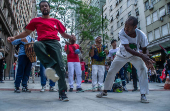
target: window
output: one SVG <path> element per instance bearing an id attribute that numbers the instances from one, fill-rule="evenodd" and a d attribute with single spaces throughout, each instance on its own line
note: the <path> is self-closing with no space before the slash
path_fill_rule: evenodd
<path id="1" fill-rule="evenodd" d="M 151 23 L 151 19 L 150 14 L 146 19 L 147 25 L 150 25 Z"/>
<path id="2" fill-rule="evenodd" d="M 119 28 L 120 27 L 119 20 L 117 23 L 117 28 Z"/>
<path id="3" fill-rule="evenodd" d="M 123 26 L 123 18 L 121 18 L 120 21 L 121 26 Z"/>
<path id="4" fill-rule="evenodd" d="M 156 39 L 160 38 L 160 33 L 159 28 L 158 28 L 154 30 L 155 38 Z"/>
<path id="5" fill-rule="evenodd" d="M 159 9 L 159 17 L 161 17 L 165 15 L 165 7 L 163 7 Z"/>
<path id="6" fill-rule="evenodd" d="M 168 3 L 168 8 L 167 6 L 168 10 L 167 12 L 170 14 L 170 3 Z"/>
<path id="7" fill-rule="evenodd" d="M 139 12 L 138 8 L 135 9 L 136 15 L 137 16 L 139 16 Z"/>
<path id="8" fill-rule="evenodd" d="M 151 2 L 153 5 L 156 4 L 156 0 L 151 0 Z"/>
<path id="9" fill-rule="evenodd" d="M 149 1 L 147 0 L 145 3 L 145 10 L 148 10 L 149 8 Z"/>
<path id="10" fill-rule="evenodd" d="M 109 34 L 113 35 L 113 27 L 112 25 L 110 31 L 111 33 Z"/>
<path id="11" fill-rule="evenodd" d="M 131 10 L 128 14 L 128 17 L 132 16 L 131 15 Z"/>
<path id="12" fill-rule="evenodd" d="M 130 5 L 130 0 L 127 0 L 127 7 L 131 6 Z"/>
<path id="13" fill-rule="evenodd" d="M 112 4 L 110 7 L 110 11 L 112 11 Z"/>
<path id="14" fill-rule="evenodd" d="M 168 29 L 167 25 L 168 24 L 162 26 L 162 36 L 164 36 L 168 34 Z"/>
<path id="15" fill-rule="evenodd" d="M 154 22 L 158 20 L 157 11 L 153 13 L 153 22 Z"/>
<path id="16" fill-rule="evenodd" d="M 140 29 L 140 20 L 137 25 L 137 28 Z"/>
<path id="17" fill-rule="evenodd" d="M 150 42 L 154 40 L 152 33 L 152 31 L 148 33 L 148 37 L 149 41 Z"/>
<path id="18" fill-rule="evenodd" d="M 122 12 L 122 5 L 120 8 L 120 15 Z"/>

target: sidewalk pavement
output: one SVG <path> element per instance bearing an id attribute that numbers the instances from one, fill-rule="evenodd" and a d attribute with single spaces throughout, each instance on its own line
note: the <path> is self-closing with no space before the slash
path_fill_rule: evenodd
<path id="1" fill-rule="evenodd" d="M 36 78 L 35 84 L 30 81 L 29 86 L 29 88 L 33 91 L 30 93 L 25 93 L 23 92 L 19 93 L 15 93 L 13 92 L 14 88 L 14 81 L 3 81 L 6 83 L 0 83 L 0 111 L 170 111 L 170 103 L 169 105 L 170 98 L 170 90 L 164 90 L 163 87 L 164 83 L 149 83 L 150 89 L 150 94 L 146 96 L 150 102 L 148 104 L 140 102 L 140 92 L 138 91 L 134 92 L 130 91 L 129 92 L 117 93 L 110 92 L 109 91 L 108 96 L 101 98 L 96 98 L 96 94 L 100 93 L 98 92 L 92 92 L 90 91 L 78 93 L 72 92 L 67 92 L 67 96 L 68 96 L 70 101 L 68 102 L 62 102 L 58 100 L 58 92 L 51 92 L 47 91 L 43 93 L 39 92 L 41 88 L 41 87 L 39 79 L 41 78 Z M 81 88 L 86 89 L 91 88 L 91 84 L 87 84 L 83 83 Z M 126 85 L 128 89 L 131 90 L 133 89 L 132 82 Z M 73 85 L 76 86 L 76 84 Z"/>
<path id="2" fill-rule="evenodd" d="M 36 77 L 35 79 L 35 83 L 32 83 L 32 82 L 31 78 L 28 84 L 28 88 L 33 91 L 38 91 L 42 88 L 41 86 L 40 77 Z M 10 90 L 14 90 L 14 81 L 12 80 L 8 81 L 4 81 L 4 83 L 0 83 L 0 90 L 7 90 L 5 91 Z M 158 83 L 152 82 L 154 83 L 149 83 L 149 90 L 152 91 L 164 91 L 164 83 Z M 82 83 L 82 88 L 84 89 L 88 89 L 92 88 L 92 84 L 90 83 Z M 129 91 L 133 90 L 133 83 L 131 80 L 126 86 Z M 50 86 L 49 87 L 49 83 L 47 80 L 46 89 L 48 90 Z M 74 90 L 76 90 L 76 83 L 74 83 Z M 67 85 L 69 90 L 68 80 L 66 78 Z M 58 90 L 58 87 L 57 82 L 55 86 Z M 140 89 L 139 85 L 138 83 L 138 88 Z"/>

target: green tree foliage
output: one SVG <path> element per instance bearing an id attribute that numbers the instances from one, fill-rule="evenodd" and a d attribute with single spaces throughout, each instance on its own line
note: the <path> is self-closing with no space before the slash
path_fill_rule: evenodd
<path id="1" fill-rule="evenodd" d="M 76 32 L 76 36 L 78 36 L 81 41 L 88 40 L 93 40 L 95 36 L 100 35 L 101 35 L 102 27 L 102 21 L 103 23 L 103 24 L 107 24 L 107 20 L 101 17 L 100 9 L 96 7 L 91 6 L 86 4 L 81 1 L 77 0 L 49 0 L 51 7 L 51 11 L 50 15 L 55 18 L 60 20 L 64 25 L 67 29 L 69 29 L 67 33 L 71 33 Z M 102 35 L 106 38 L 109 37 L 105 34 Z"/>

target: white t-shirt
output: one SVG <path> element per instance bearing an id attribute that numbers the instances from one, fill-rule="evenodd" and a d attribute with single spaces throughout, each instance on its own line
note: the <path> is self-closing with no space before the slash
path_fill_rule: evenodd
<path id="1" fill-rule="evenodd" d="M 124 29 L 125 28 L 121 29 L 119 32 L 120 44 L 119 48 L 120 46 L 119 52 L 118 50 L 117 55 L 121 56 L 122 57 L 128 58 L 132 56 L 133 56 L 133 55 L 126 51 L 126 50 L 123 44 L 129 44 L 130 48 L 138 52 L 139 52 L 140 45 L 142 47 L 146 47 L 148 44 L 147 36 L 142 31 L 138 29 L 136 29 L 136 37 L 134 38 L 129 37 L 125 32 Z"/>
<path id="2" fill-rule="evenodd" d="M 110 49 L 109 52 L 108 57 L 111 57 L 112 60 L 114 58 L 116 54 L 119 49 L 119 47 L 115 48 L 117 49 Z"/>

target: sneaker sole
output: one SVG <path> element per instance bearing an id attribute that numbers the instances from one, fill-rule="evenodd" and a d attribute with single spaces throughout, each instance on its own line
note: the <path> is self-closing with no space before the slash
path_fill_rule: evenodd
<path id="1" fill-rule="evenodd" d="M 63 100 L 61 99 L 58 100 L 65 102 L 68 102 L 70 100 L 67 98 Z"/>
<path id="2" fill-rule="evenodd" d="M 141 101 L 141 103 L 149 103 L 149 101 Z"/>
<path id="3" fill-rule="evenodd" d="M 55 70 L 54 70 L 51 68 L 47 68 L 45 71 L 45 73 L 46 77 L 54 82 L 58 81 L 59 79 L 59 78 L 56 74 Z"/>

